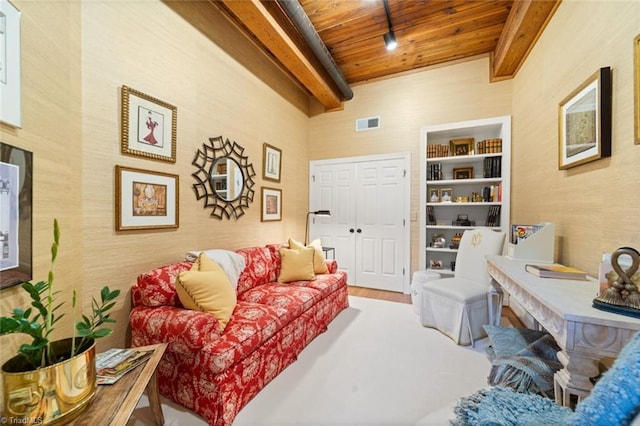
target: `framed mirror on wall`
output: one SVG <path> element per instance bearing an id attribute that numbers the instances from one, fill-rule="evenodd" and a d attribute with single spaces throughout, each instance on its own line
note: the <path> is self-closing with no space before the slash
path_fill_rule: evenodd
<path id="1" fill-rule="evenodd" d="M 198 170 L 192 174 L 196 182 L 193 186 L 197 200 L 204 200 L 204 208 L 212 208 L 211 216 L 221 220 L 226 217 L 237 219 L 243 215 L 254 197 L 254 180 L 255 172 L 252 164 L 248 162 L 248 157 L 244 155 L 244 148 L 236 143 L 219 136 L 214 138 L 209 138 L 208 143 L 204 143 L 202 149 L 198 150 L 192 163 Z"/>

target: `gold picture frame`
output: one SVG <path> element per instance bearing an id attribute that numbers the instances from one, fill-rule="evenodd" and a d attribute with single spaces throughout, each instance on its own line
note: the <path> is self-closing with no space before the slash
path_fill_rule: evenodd
<path id="1" fill-rule="evenodd" d="M 474 176 L 474 171 L 473 167 L 463 167 L 459 168 L 454 168 L 453 171 L 453 179 L 472 179 Z"/>
<path id="2" fill-rule="evenodd" d="M 172 163 L 176 163 L 177 107 L 134 89 L 123 85 L 121 89 L 121 101 L 122 105 L 121 118 L 121 153 Z"/>
<path id="3" fill-rule="evenodd" d="M 635 132 L 635 144 L 640 144 L 640 33 L 634 39 L 634 99 L 634 108 L 635 126 L 634 124 Z"/>
<path id="4" fill-rule="evenodd" d="M 278 221 L 282 220 L 282 191 L 279 189 L 265 187 L 261 187 L 261 222 L 272 221 Z"/>
<path id="5" fill-rule="evenodd" d="M 452 156 L 473 155 L 474 151 L 474 138 L 465 138 L 459 139 L 450 140 L 450 153 Z"/>
<path id="6" fill-rule="evenodd" d="M 439 196 L 440 202 L 453 202 L 454 198 L 453 197 L 453 188 L 440 188 L 439 191 Z"/>
<path id="7" fill-rule="evenodd" d="M 558 166 L 560 170 L 567 169 L 611 155 L 612 111 L 611 68 L 603 66 L 559 103 L 559 121 Z"/>
<path id="8" fill-rule="evenodd" d="M 170 228 L 179 228 L 179 175 L 170 174 L 121 166 L 116 165 L 116 231 Z"/>

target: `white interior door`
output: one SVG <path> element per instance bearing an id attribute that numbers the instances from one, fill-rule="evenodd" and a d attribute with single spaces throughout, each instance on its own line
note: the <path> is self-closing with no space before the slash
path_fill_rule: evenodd
<path id="1" fill-rule="evenodd" d="M 324 246 L 334 247 L 340 269 L 347 272 L 349 284 L 360 286 L 409 293 L 408 273 L 409 269 L 409 184 L 408 179 L 409 153 L 386 156 L 362 157 L 310 162 L 310 211 L 325 209 L 331 210 L 331 217 L 311 218 L 309 235 L 311 239 L 320 237 Z"/>

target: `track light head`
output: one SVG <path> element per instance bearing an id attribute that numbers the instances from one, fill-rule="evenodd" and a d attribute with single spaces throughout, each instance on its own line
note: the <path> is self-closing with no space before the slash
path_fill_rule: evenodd
<path id="1" fill-rule="evenodd" d="M 394 33 L 392 29 L 388 33 L 384 34 L 383 39 L 384 37 L 385 44 L 387 51 L 393 51 L 397 46 L 397 41 Z"/>

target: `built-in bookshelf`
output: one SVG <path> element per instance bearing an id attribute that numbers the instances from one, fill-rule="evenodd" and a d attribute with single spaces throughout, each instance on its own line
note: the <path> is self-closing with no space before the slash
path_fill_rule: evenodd
<path id="1" fill-rule="evenodd" d="M 480 226 L 486 226 L 503 231 L 508 235 L 510 220 L 510 169 L 511 123 L 510 115 L 492 118 L 421 127 L 420 202 L 420 245 L 422 252 L 420 258 L 420 269 L 437 271 L 445 276 L 452 275 L 451 262 L 455 262 L 457 251 L 456 244 L 464 231 Z"/>

